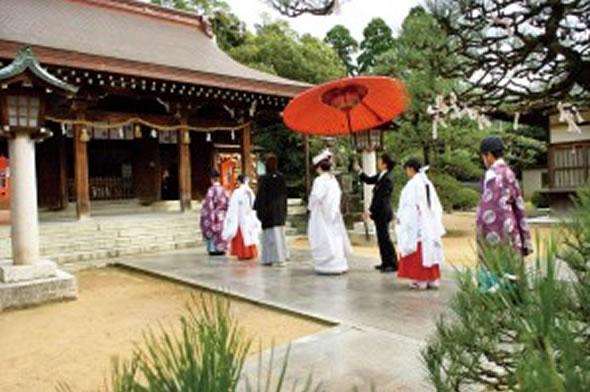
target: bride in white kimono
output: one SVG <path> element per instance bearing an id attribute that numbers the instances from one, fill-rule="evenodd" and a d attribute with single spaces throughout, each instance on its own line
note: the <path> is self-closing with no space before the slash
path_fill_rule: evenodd
<path id="1" fill-rule="evenodd" d="M 411 158 L 404 165 L 406 175 L 410 178 L 401 193 L 397 215 L 396 233 L 401 257 L 398 273 L 398 277 L 412 280 L 410 286 L 417 289 L 438 288 L 440 276 L 440 265 L 444 260 L 444 255 L 441 238 L 446 233 L 442 221 L 443 210 L 434 186 L 425 174 L 426 168 L 421 168 L 421 162 L 415 158 Z"/>
<path id="2" fill-rule="evenodd" d="M 308 235 L 315 271 L 320 274 L 342 274 L 348 270 L 346 256 L 353 253 L 340 209 L 342 191 L 338 183 L 331 171 L 331 163 L 332 154 L 327 150 L 325 150 L 313 159 L 313 163 L 316 168 L 318 175 L 314 181 L 309 200 L 308 208 L 310 212 L 310 217 L 308 227 Z"/>

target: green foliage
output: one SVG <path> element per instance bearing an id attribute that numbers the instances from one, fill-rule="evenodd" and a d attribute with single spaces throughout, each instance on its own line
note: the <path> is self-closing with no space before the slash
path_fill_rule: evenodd
<path id="1" fill-rule="evenodd" d="M 433 183 L 438 193 L 441 203 L 446 211 L 459 210 L 467 210 L 475 208 L 479 200 L 479 194 L 476 190 L 466 187 L 453 177 L 447 174 L 440 172 L 429 173 L 429 177 Z"/>
<path id="2" fill-rule="evenodd" d="M 305 163 L 303 139 L 302 135 L 294 132 L 285 127 L 282 123 L 277 123 L 264 128 L 259 128 L 254 135 L 254 143 L 259 146 L 267 153 L 274 153 L 278 158 L 279 171 L 283 172 L 289 191 L 289 197 L 302 197 L 305 193 Z"/>
<path id="3" fill-rule="evenodd" d="M 392 30 L 382 18 L 373 18 L 363 31 L 364 38 L 360 45 L 361 53 L 358 58 L 358 69 L 360 74 L 364 74 L 373 72 L 373 69 L 377 62 L 377 57 L 391 49 L 394 41 L 393 38 Z"/>
<path id="4" fill-rule="evenodd" d="M 534 192 L 531 197 L 531 201 L 533 205 L 537 208 L 545 208 L 549 207 L 549 201 L 546 195 L 540 192 Z"/>
<path id="5" fill-rule="evenodd" d="M 355 74 L 357 69 L 353 57 L 356 52 L 359 48 L 359 44 L 352 36 L 348 28 L 342 25 L 336 25 L 328 31 L 324 40 L 327 43 L 335 50 L 343 64 L 345 65 L 347 75 L 351 76 Z"/>
<path id="6" fill-rule="evenodd" d="M 562 241 L 547 240 L 536 249 L 545 249 L 543 254 L 537 253 L 534 268 L 528 269 L 519 256 L 509 247 L 505 246 L 483 249 L 481 263 L 485 268 L 485 276 L 493 276 L 498 284 L 496 292 L 482 292 L 471 271 L 459 273 L 458 281 L 459 289 L 451 303 L 452 314 L 441 317 L 434 335 L 422 353 L 432 383 L 438 391 L 459 392 L 483 388 L 487 391 L 590 391 L 590 187 L 578 192 L 573 220 L 565 225 Z M 559 272 L 559 262 L 565 263 L 571 273 L 569 279 Z"/>
<path id="7" fill-rule="evenodd" d="M 229 54 L 236 60 L 242 63 L 286 78 L 315 84 L 342 77 L 346 73 L 345 68 L 335 51 L 326 43 L 308 34 L 300 35 L 296 32 L 284 21 L 272 21 L 267 18 L 260 24 L 256 25 L 256 34 L 247 34 L 245 41 L 242 45 L 228 50 Z"/>

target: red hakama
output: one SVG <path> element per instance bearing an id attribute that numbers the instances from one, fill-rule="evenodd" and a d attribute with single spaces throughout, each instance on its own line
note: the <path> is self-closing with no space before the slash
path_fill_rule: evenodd
<path id="1" fill-rule="evenodd" d="M 231 254 L 236 257 L 240 260 L 249 260 L 257 258 L 258 254 L 256 245 L 245 246 L 241 232 L 240 228 L 238 228 L 236 235 L 233 239 L 231 243 Z"/>
<path id="2" fill-rule="evenodd" d="M 439 280 L 441 276 L 439 266 L 438 264 L 437 264 L 429 268 L 424 267 L 422 264 L 422 251 L 421 244 L 419 241 L 418 244 L 417 251 L 408 255 L 401 257 L 398 272 L 398 278 L 405 278 L 417 281 L 423 281 L 427 282 Z"/>

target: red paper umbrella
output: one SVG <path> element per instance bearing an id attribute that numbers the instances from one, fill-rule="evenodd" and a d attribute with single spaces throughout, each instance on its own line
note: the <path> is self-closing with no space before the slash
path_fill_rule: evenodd
<path id="1" fill-rule="evenodd" d="M 348 134 L 374 128 L 391 120 L 403 112 L 409 104 L 409 96 L 401 81 L 385 77 L 357 77 L 342 79 L 326 83 L 312 88 L 296 96 L 287 106 L 283 114 L 283 120 L 289 128 L 301 133 L 328 136 Z"/>

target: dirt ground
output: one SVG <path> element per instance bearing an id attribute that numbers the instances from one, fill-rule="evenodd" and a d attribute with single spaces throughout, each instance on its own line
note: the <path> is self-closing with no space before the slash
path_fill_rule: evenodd
<path id="1" fill-rule="evenodd" d="M 0 312 L 0 392 L 37 392 L 54 391 L 58 382 L 67 381 L 73 391 L 96 391 L 103 383 L 107 374 L 112 356 L 129 357 L 134 344 L 141 341 L 143 332 L 149 327 L 177 325 L 178 317 L 183 311 L 192 294 L 199 295 L 200 291 L 143 275 L 112 268 L 103 268 L 77 273 L 80 295 L 77 301 L 55 303 L 28 309 Z M 324 325 L 240 301 L 232 301 L 231 310 L 249 335 L 255 339 L 252 355 L 260 348 L 269 348 L 273 343 L 277 346 L 324 329 Z"/>
<path id="2" fill-rule="evenodd" d="M 447 264 L 458 266 L 474 266 L 476 262 L 475 251 L 475 214 L 471 212 L 446 214 L 442 220 L 447 231 L 447 235 L 443 239 L 443 245 Z M 373 257 L 380 257 L 376 243 L 368 245 L 362 244 L 353 244 L 355 254 Z M 557 229 L 546 226 L 538 226 L 536 225 L 531 227 L 534 243 L 537 236 L 544 239 Z M 308 243 L 306 239 L 299 239 L 292 245 L 299 247 L 307 247 Z"/>

